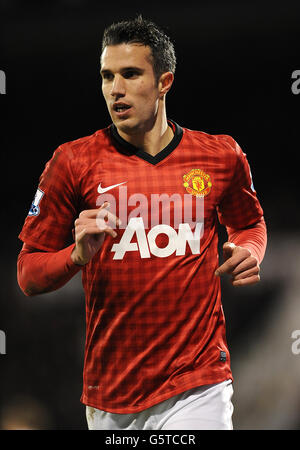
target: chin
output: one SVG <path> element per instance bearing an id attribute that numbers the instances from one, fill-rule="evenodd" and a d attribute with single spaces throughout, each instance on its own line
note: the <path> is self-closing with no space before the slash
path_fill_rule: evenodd
<path id="1" fill-rule="evenodd" d="M 122 132 L 128 135 L 134 135 L 146 133 L 152 129 L 155 123 L 155 116 L 154 118 L 150 117 L 152 118 L 144 120 L 143 121 L 139 120 L 140 121 L 129 118 L 124 120 L 116 120 L 114 123 L 117 128 Z"/>
<path id="2" fill-rule="evenodd" d="M 123 120 L 116 120 L 114 123 L 114 124 L 120 131 L 129 135 L 134 134 L 135 134 L 143 129 L 142 128 L 140 124 L 134 124 L 130 119 L 127 119 Z"/>

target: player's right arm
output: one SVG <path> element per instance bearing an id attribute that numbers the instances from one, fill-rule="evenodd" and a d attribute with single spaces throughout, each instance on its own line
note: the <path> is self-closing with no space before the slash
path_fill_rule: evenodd
<path id="1" fill-rule="evenodd" d="M 100 208 L 82 211 L 82 201 L 81 184 L 86 162 L 84 156 L 78 150 L 78 143 L 76 140 L 74 145 L 70 143 L 64 144 L 57 149 L 50 160 L 46 163 L 45 168 L 40 177 L 37 191 L 19 236 L 24 245 L 18 257 L 17 272 L 19 285 L 25 294 L 30 296 L 52 291 L 62 286 L 69 280 L 86 264 L 92 259 L 100 248 L 106 235 L 110 238 L 114 236 L 115 232 L 109 222 L 105 221 L 106 217 L 116 224 L 118 220 L 107 211 L 108 205 L 106 201 Z M 67 247 L 72 235 L 72 229 L 75 242 Z"/>
<path id="2" fill-rule="evenodd" d="M 100 249 L 107 234 L 114 238 L 117 234 L 113 227 L 120 224 L 119 219 L 108 211 L 109 204 L 106 201 L 100 208 L 82 211 L 79 216 L 75 221 L 74 235 L 75 239 L 75 243 L 61 250 L 52 252 L 48 251 L 42 251 L 25 243 L 24 244 L 18 256 L 17 271 L 18 283 L 25 295 L 30 296 L 36 295 L 53 291 L 61 287 L 65 284 L 86 264 L 93 258 Z"/>

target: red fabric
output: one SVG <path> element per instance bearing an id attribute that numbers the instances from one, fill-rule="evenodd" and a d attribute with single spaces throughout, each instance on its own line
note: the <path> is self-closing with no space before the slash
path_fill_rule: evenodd
<path id="1" fill-rule="evenodd" d="M 259 263 L 261 263 L 263 259 L 265 253 L 267 242 L 267 233 L 266 226 L 264 218 L 261 218 L 259 222 L 245 229 L 241 230 L 237 230 L 227 227 L 228 241 L 234 243 L 235 245 L 245 247 L 251 251 L 252 255 L 256 257 Z"/>
<path id="2" fill-rule="evenodd" d="M 60 146 L 47 164 L 38 186 L 44 196 L 34 202 L 35 208 L 25 222 L 19 238 L 27 244 L 43 251 L 61 251 L 66 245 L 76 218 L 81 210 L 94 208 L 107 200 L 111 203 L 111 210 L 122 218 L 123 223 L 116 238 L 107 236 L 101 249 L 83 269 L 83 285 L 86 296 L 86 336 L 82 403 L 117 414 L 137 412 L 193 387 L 222 381 L 231 378 L 230 357 L 226 340 L 225 321 L 221 302 L 220 279 L 213 274 L 218 266 L 217 228 L 219 215 L 221 223 L 231 228 L 242 229 L 259 222 L 263 213 L 252 184 L 249 166 L 245 155 L 235 141 L 228 135 L 212 135 L 172 125 L 175 132 L 173 142 L 154 159 L 120 140 L 111 126 L 92 135 Z M 195 194 L 204 195 L 204 216 L 197 219 L 197 228 L 193 227 L 192 220 L 185 217 L 185 210 L 190 201 L 193 207 L 193 219 L 198 215 L 199 205 Z M 154 218 L 158 208 L 154 207 L 155 199 L 163 193 L 169 200 Z M 199 250 L 196 230 L 202 230 Z M 104 194 L 97 193 L 101 182 L 100 189 L 111 188 Z M 140 225 L 133 231 L 133 223 Z M 110 187 L 120 183 L 125 183 L 117 187 Z M 178 224 L 184 224 L 180 232 Z"/>
<path id="3" fill-rule="evenodd" d="M 70 256 L 74 247 L 74 244 L 58 252 L 40 252 L 34 248 L 24 244 L 18 258 L 18 270 L 17 272 L 18 282 L 25 295 L 30 296 L 52 291 L 58 289 L 68 282 L 81 268 L 73 263 Z M 264 217 L 259 222 L 245 229 L 239 230 L 235 230 L 227 227 L 228 237 L 228 241 L 234 243 L 235 245 L 242 246 L 249 249 L 253 255 L 257 258 L 259 263 L 263 260 L 267 242 L 267 235 Z"/>
<path id="4" fill-rule="evenodd" d="M 40 252 L 28 245 L 24 244 L 18 258 L 17 272 L 18 282 L 25 295 L 31 296 L 55 290 L 61 287 L 69 281 L 81 268 L 80 266 L 74 264 L 70 256 L 74 248 L 74 244 L 64 249 L 57 252 Z"/>

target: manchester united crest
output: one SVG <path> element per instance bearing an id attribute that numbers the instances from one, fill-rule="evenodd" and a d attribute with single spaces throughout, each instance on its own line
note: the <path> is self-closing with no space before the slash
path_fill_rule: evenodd
<path id="1" fill-rule="evenodd" d="M 199 169 L 191 169 L 187 174 L 183 175 L 183 185 L 186 189 L 188 193 L 196 196 L 197 197 L 203 197 L 209 194 L 211 190 L 212 184 L 210 177 L 210 175 L 206 174 L 203 170 Z"/>

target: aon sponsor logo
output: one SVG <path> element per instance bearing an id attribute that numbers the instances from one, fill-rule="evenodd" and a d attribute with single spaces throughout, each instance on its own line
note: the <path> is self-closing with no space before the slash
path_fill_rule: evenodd
<path id="1" fill-rule="evenodd" d="M 139 252 L 141 258 L 149 258 L 153 255 L 160 258 L 165 258 L 175 253 L 177 256 L 184 255 L 188 246 L 193 254 L 200 254 L 200 241 L 203 234 L 203 230 L 204 224 L 198 221 L 193 231 L 188 223 L 180 223 L 177 231 L 169 225 L 161 224 L 152 227 L 146 235 L 143 218 L 139 217 L 130 219 L 119 243 L 113 245 L 111 250 L 114 254 L 113 259 L 118 260 L 123 259 L 125 254 L 130 251 Z M 163 248 L 156 246 L 156 237 L 162 233 L 168 237 L 168 244 Z M 132 242 L 134 236 L 136 236 L 136 242 Z"/>

